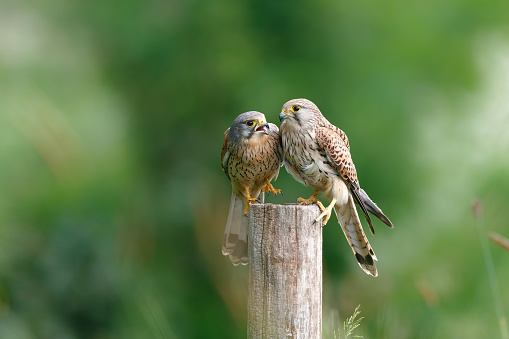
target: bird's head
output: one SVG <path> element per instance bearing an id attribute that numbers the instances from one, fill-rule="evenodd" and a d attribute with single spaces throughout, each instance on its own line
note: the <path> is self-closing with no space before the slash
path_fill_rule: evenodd
<path id="1" fill-rule="evenodd" d="M 291 126 L 295 128 L 302 128 L 310 126 L 314 126 L 323 117 L 317 106 L 312 102 L 306 99 L 294 99 L 287 102 L 283 105 L 282 110 L 279 116 L 280 121 L 284 124 Z"/>
<path id="2" fill-rule="evenodd" d="M 270 127 L 265 118 L 264 114 L 256 111 L 250 111 L 241 114 L 234 120 L 232 125 L 230 129 L 230 139 L 235 142 L 238 142 L 244 140 L 248 140 L 254 137 L 256 138 L 264 136 L 269 134 Z"/>

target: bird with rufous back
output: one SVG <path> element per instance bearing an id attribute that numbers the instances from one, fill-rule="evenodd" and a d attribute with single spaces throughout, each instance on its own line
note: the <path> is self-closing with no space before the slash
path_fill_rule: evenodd
<path id="1" fill-rule="evenodd" d="M 349 141 L 345 133 L 326 119 L 314 103 L 306 99 L 294 99 L 285 103 L 279 116 L 281 121 L 280 132 L 284 157 L 284 165 L 288 172 L 299 182 L 314 189 L 313 193 L 309 199 L 298 198 L 299 204 L 318 204 L 322 212 L 315 221 L 323 220 L 323 226 L 327 223 L 334 209 L 341 227 L 360 267 L 368 274 L 376 277 L 378 273 L 375 263 L 377 258 L 363 230 L 355 205 L 359 205 L 373 234 L 374 230 L 369 213 L 373 214 L 390 227 L 394 228 L 391 222 L 360 186 L 354 164 L 351 157 Z M 332 202 L 326 208 L 318 199 L 319 193 Z"/>

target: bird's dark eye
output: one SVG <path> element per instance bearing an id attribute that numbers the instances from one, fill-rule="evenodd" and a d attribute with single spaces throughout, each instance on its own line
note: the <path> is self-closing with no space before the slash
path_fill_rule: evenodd
<path id="1" fill-rule="evenodd" d="M 301 107 L 298 105 L 296 105 L 292 107 L 292 111 L 295 112 L 296 112 L 300 111 Z"/>
<path id="2" fill-rule="evenodd" d="M 254 125 L 254 121 L 250 120 L 251 121 L 247 121 L 246 124 L 248 127 L 252 127 Z"/>

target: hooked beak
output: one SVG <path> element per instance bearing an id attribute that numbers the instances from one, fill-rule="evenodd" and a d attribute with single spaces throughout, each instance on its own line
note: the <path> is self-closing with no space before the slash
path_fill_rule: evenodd
<path id="1" fill-rule="evenodd" d="M 255 131 L 260 132 L 261 132 L 267 135 L 269 134 L 269 130 L 270 128 L 268 123 L 263 123 L 265 124 L 262 124 L 255 129 Z"/>
<path id="2" fill-rule="evenodd" d="M 282 122 L 287 116 L 288 115 L 284 112 L 286 111 L 282 111 L 279 115 L 279 120 Z"/>

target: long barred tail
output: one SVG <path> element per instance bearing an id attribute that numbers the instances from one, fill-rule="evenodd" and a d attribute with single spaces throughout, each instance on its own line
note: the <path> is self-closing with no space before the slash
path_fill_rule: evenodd
<path id="1" fill-rule="evenodd" d="M 375 262 L 377 260 L 376 256 L 367 239 L 361 225 L 351 193 L 349 196 L 348 203 L 343 205 L 335 205 L 335 210 L 339 223 L 352 249 L 360 267 L 368 274 L 376 277 L 378 274 Z"/>
<path id="2" fill-rule="evenodd" d="M 247 241 L 248 243 L 248 217 L 244 215 L 245 206 L 247 201 L 245 197 L 232 193 L 231 201 L 228 218 L 225 230 L 223 245 L 222 250 L 223 255 L 228 255 L 234 265 L 242 264 L 245 265 L 249 263 Z"/>

